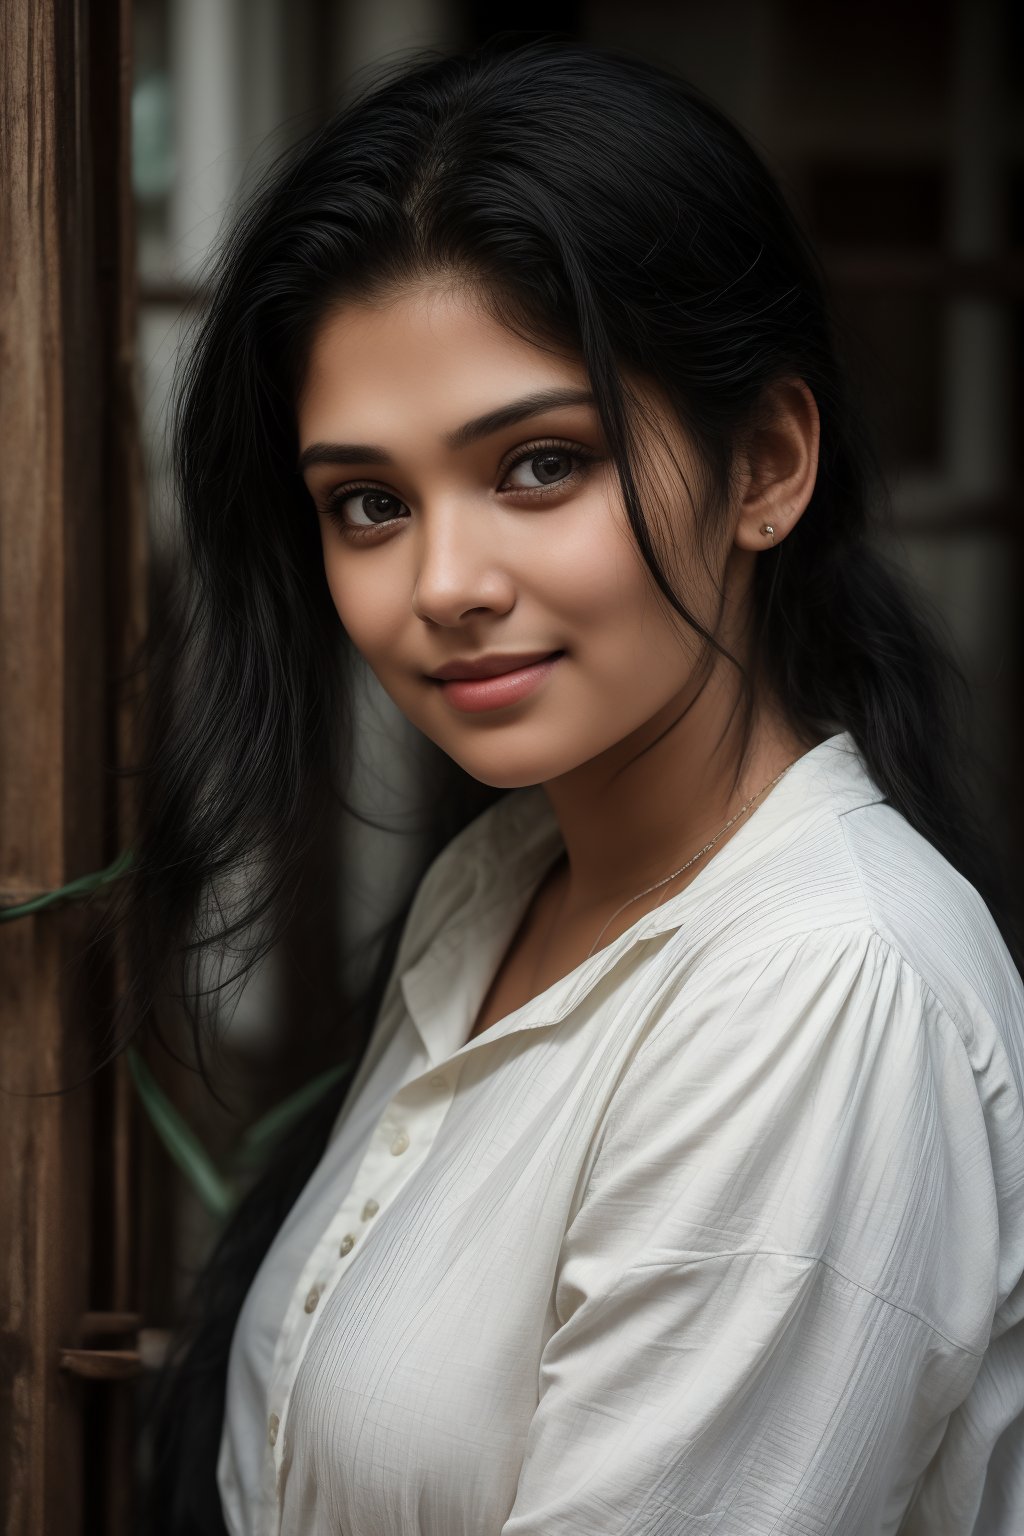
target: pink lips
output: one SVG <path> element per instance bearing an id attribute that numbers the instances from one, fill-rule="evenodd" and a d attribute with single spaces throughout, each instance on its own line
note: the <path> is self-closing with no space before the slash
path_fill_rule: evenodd
<path id="1" fill-rule="evenodd" d="M 536 662 L 490 677 L 472 679 L 464 678 L 437 681 L 448 703 L 463 712 L 479 712 L 509 705 L 526 697 L 536 690 L 562 658 L 563 653 L 555 653 Z"/>

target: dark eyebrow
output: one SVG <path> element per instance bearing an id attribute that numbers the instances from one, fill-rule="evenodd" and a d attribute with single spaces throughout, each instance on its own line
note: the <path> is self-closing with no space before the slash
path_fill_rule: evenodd
<path id="1" fill-rule="evenodd" d="M 480 439 L 546 410 L 573 405 L 594 405 L 594 399 L 590 391 L 570 388 L 556 388 L 531 394 L 490 411 L 468 422 L 443 437 L 444 444 L 452 450 L 461 449 Z M 297 465 L 299 475 L 312 464 L 348 464 L 367 463 L 390 465 L 394 462 L 383 448 L 364 444 L 314 443 L 300 453 Z"/>

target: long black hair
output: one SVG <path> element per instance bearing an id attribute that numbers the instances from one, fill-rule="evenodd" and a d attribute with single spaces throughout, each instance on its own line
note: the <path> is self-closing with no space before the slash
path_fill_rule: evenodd
<path id="1" fill-rule="evenodd" d="M 641 501 L 636 422 L 627 374 L 655 382 L 697 448 L 704 475 L 695 499 L 695 539 L 707 550 L 727 514 L 733 453 L 779 379 L 804 379 L 820 411 L 820 461 L 812 500 L 788 537 L 756 559 L 752 638 L 764 681 L 802 740 L 848 730 L 889 802 L 977 888 L 1020 964 L 1019 938 L 999 867 L 971 813 L 966 685 L 930 608 L 885 556 L 878 536 L 889 514 L 883 474 L 841 363 L 822 267 L 769 169 L 733 123 L 692 85 L 630 55 L 547 38 L 495 41 L 468 54 L 414 53 L 384 68 L 358 97 L 273 165 L 237 213 L 216 259 L 208 298 L 177 380 L 173 443 L 183 554 L 177 602 L 157 650 L 145 727 L 149 756 L 141 781 L 135 864 L 126 889 L 135 959 L 135 1002 L 144 1021 L 172 977 L 181 985 L 197 1029 L 216 1016 L 199 962 L 233 942 L 236 979 L 273 944 L 308 847 L 338 810 L 334 794 L 351 736 L 343 634 L 328 591 L 314 509 L 296 470 L 295 404 L 313 333 L 330 306 L 441 273 L 472 282 L 510 330 L 539 344 L 569 349 L 587 369 L 634 535 L 658 591 L 712 651 L 722 649 L 677 594 Z M 198 1283 L 189 1317 L 158 1388 L 152 1418 L 151 1524 L 157 1532 L 224 1532 L 214 1477 L 229 1343 L 241 1302 L 270 1241 L 320 1155 L 345 1083 L 297 1129 L 229 1225 Z M 493 795 L 453 765 L 436 798 L 436 849 Z M 397 915 L 353 1030 L 365 1041 L 406 911 Z M 754 689 L 742 664 L 733 657 L 743 683 L 748 739 Z"/>

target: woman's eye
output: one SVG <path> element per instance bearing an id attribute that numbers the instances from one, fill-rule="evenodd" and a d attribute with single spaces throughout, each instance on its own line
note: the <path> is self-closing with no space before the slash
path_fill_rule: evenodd
<path id="1" fill-rule="evenodd" d="M 357 488 L 334 492 L 327 500 L 326 510 L 329 516 L 339 522 L 343 527 L 361 529 L 372 528 L 394 520 L 398 511 L 404 504 L 396 497 L 382 490 L 368 487 Z"/>
<path id="2" fill-rule="evenodd" d="M 530 453 L 517 461 L 510 469 L 509 474 L 513 488 L 523 490 L 540 490 L 546 487 L 574 477 L 574 461 L 579 461 L 583 456 L 567 449 L 547 447 Z M 524 474 L 526 478 L 514 479 Z"/>

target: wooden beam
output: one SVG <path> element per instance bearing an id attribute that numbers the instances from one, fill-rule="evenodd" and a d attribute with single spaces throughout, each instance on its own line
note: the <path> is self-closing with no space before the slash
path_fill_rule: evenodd
<path id="1" fill-rule="evenodd" d="M 12 902 L 104 867 L 119 853 L 124 830 L 114 776 L 127 726 L 116 698 L 117 674 L 140 629 L 143 557 L 131 399 L 130 201 L 125 194 L 129 0 L 91 6 L 88 0 L 17 0 L 0 11 L 0 446 L 4 468 L 0 481 L 0 885 Z M 90 1393 L 125 1392 L 127 1387 L 84 1381 L 61 1367 L 61 1350 L 75 1350 L 82 1316 L 109 1309 L 131 1311 L 126 1192 L 122 1172 L 129 1126 L 123 1087 L 113 1077 L 87 1079 L 112 994 L 115 957 L 97 952 L 89 906 L 70 905 L 0 924 L 0 1161 L 0 1480 L 5 1531 L 23 1536 L 76 1536 L 88 1528 L 118 1533 L 128 1525 L 109 1520 L 90 1455 L 104 1410 Z M 112 1209 L 100 1247 L 98 1209 Z"/>

